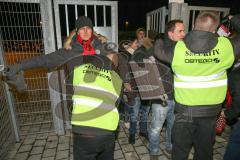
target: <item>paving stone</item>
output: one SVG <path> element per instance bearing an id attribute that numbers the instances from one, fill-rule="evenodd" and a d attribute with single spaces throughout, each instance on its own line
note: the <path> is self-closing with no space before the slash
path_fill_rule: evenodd
<path id="1" fill-rule="evenodd" d="M 7 154 L 6 160 L 7 159 L 13 159 L 17 152 L 16 150 L 14 151 L 9 151 Z"/>
<path id="2" fill-rule="evenodd" d="M 225 153 L 226 148 L 223 147 L 221 148 L 216 149 L 216 151 L 222 155 L 226 154 Z"/>
<path id="3" fill-rule="evenodd" d="M 128 160 L 139 160 L 139 158 L 137 154 L 135 153 L 137 152 L 126 152 L 128 153 L 124 153 L 125 159 Z"/>
<path id="4" fill-rule="evenodd" d="M 70 142 L 70 138 L 69 137 L 61 136 L 59 138 L 59 143 L 69 143 Z"/>
<path id="5" fill-rule="evenodd" d="M 139 154 L 143 154 L 148 153 L 148 151 L 146 147 L 144 146 L 138 146 L 140 147 L 135 147 L 136 152 Z"/>
<path id="6" fill-rule="evenodd" d="M 47 140 L 48 141 L 58 141 L 58 137 L 55 135 L 53 136 L 49 136 Z"/>
<path id="7" fill-rule="evenodd" d="M 188 159 L 192 160 L 193 158 L 193 156 L 194 154 L 190 152 L 188 158 Z"/>
<path id="8" fill-rule="evenodd" d="M 13 144 L 10 148 L 11 151 L 18 151 L 18 150 L 20 147 L 22 143 L 17 143 Z"/>
<path id="9" fill-rule="evenodd" d="M 18 153 L 19 151 L 19 153 L 23 152 L 27 152 L 31 150 L 32 149 L 32 145 L 22 145 L 19 149 Z"/>
<path id="10" fill-rule="evenodd" d="M 160 157 L 159 155 L 159 160 L 168 160 L 168 159 L 165 155 L 161 155 Z"/>
<path id="11" fill-rule="evenodd" d="M 128 145 L 123 145 L 121 146 L 122 150 L 124 153 L 127 152 L 133 152 L 134 150 L 133 146 L 130 144 L 126 144 Z"/>
<path id="12" fill-rule="evenodd" d="M 136 143 L 132 145 L 135 146 L 133 147 L 140 146 L 144 145 L 141 139 L 138 139 L 134 142 Z"/>
<path id="13" fill-rule="evenodd" d="M 123 132 L 119 132 L 118 137 L 118 138 L 122 138 L 126 137 L 126 136 L 125 132 L 121 131 Z"/>
<path id="14" fill-rule="evenodd" d="M 44 147 L 43 146 L 39 146 L 37 147 L 33 147 L 31 153 L 30 152 L 31 155 L 36 154 L 42 154 L 44 149 Z"/>
<path id="15" fill-rule="evenodd" d="M 57 150 L 69 150 L 69 144 L 67 143 L 62 143 L 64 144 L 59 144 Z"/>
<path id="16" fill-rule="evenodd" d="M 223 158 L 223 156 L 219 154 L 215 154 L 213 157 L 214 160 L 222 160 Z"/>
<path id="17" fill-rule="evenodd" d="M 122 157 L 124 157 L 122 151 L 120 150 L 116 150 L 118 151 L 114 151 L 114 159 L 124 158 Z"/>
<path id="18" fill-rule="evenodd" d="M 35 126 L 29 129 L 31 130 L 28 131 L 26 132 L 39 132 L 40 130 L 40 126 Z"/>
<path id="19" fill-rule="evenodd" d="M 37 135 L 35 134 L 28 134 L 30 135 L 26 135 L 25 139 L 32 139 L 32 138 L 36 139 Z"/>
<path id="20" fill-rule="evenodd" d="M 120 145 L 128 144 L 128 138 L 119 138 L 118 141 Z"/>
<path id="21" fill-rule="evenodd" d="M 226 140 L 219 136 L 216 136 L 216 142 L 221 142 L 219 143 L 224 142 L 226 141 Z"/>
<path id="22" fill-rule="evenodd" d="M 56 155 L 56 158 L 57 160 L 60 159 L 68 158 L 69 154 L 69 150 L 65 150 L 63 151 L 58 151 Z"/>
<path id="23" fill-rule="evenodd" d="M 150 155 L 149 154 L 145 154 L 143 155 L 139 155 L 140 159 L 143 160 L 150 160 Z"/>
<path id="24" fill-rule="evenodd" d="M 32 155 L 27 159 L 30 160 L 41 160 L 41 156 L 43 155 Z"/>
<path id="25" fill-rule="evenodd" d="M 121 149 L 119 144 L 116 142 L 115 145 L 115 150 L 117 150 Z"/>
<path id="26" fill-rule="evenodd" d="M 46 140 L 36 140 L 34 144 L 34 146 L 45 146 L 46 142 Z"/>
<path id="27" fill-rule="evenodd" d="M 48 137 L 48 133 L 43 133 L 45 134 L 38 134 L 36 138 L 36 139 L 40 140 L 38 139 L 47 139 Z"/>
<path id="28" fill-rule="evenodd" d="M 73 154 L 70 154 L 70 160 L 73 160 Z"/>
<path id="29" fill-rule="evenodd" d="M 224 145 L 222 143 L 218 143 L 218 142 L 214 144 L 214 149 L 220 148 Z"/>
<path id="30" fill-rule="evenodd" d="M 43 157 L 51 157 L 55 156 L 56 152 L 56 149 L 46 149 L 45 151 L 44 149 Z"/>
<path id="31" fill-rule="evenodd" d="M 28 156 L 28 152 L 23 152 L 25 153 L 20 153 L 16 154 L 16 157 L 15 155 L 14 160 L 27 160 Z"/>
<path id="32" fill-rule="evenodd" d="M 48 157 L 47 158 L 43 158 L 40 160 L 55 160 L 55 157 Z"/>
<path id="33" fill-rule="evenodd" d="M 23 144 L 26 144 L 24 145 L 29 144 L 33 144 L 35 142 L 35 138 L 28 138 L 24 140 Z"/>
<path id="34" fill-rule="evenodd" d="M 56 148 L 58 144 L 58 142 L 54 141 L 51 142 L 50 140 L 48 143 L 47 141 L 45 148 Z"/>

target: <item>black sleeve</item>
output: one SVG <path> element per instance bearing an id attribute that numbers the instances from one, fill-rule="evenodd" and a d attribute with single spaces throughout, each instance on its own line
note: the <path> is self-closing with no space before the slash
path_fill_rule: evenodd
<path id="1" fill-rule="evenodd" d="M 24 60 L 20 62 L 22 71 L 23 70 L 26 70 L 36 68 L 44 68 L 52 70 L 66 63 L 70 63 L 68 62 L 72 60 L 72 59 L 81 58 L 81 54 L 76 54 L 75 52 L 69 51 L 63 49 L 59 49 L 61 50 L 58 50 L 49 54 L 36 57 L 29 59 Z"/>
<path id="2" fill-rule="evenodd" d="M 124 56 L 126 55 L 121 54 L 117 55 L 120 57 L 118 57 L 119 59 L 118 68 L 120 76 L 122 79 L 124 83 L 128 83 L 130 82 L 130 78 L 128 76 L 130 73 L 130 67 L 128 63 L 128 57 Z"/>
<path id="3" fill-rule="evenodd" d="M 239 83 L 240 77 L 240 70 L 236 71 L 232 71 L 229 75 L 229 77 L 228 82 L 229 80 L 228 88 L 230 92 L 230 94 L 232 98 L 232 106 L 231 104 L 230 108 L 226 109 L 224 113 L 225 113 L 226 118 L 229 120 L 234 120 L 232 119 L 237 118 L 240 113 L 240 105 L 239 107 L 240 101 L 240 93 L 239 91 L 240 87 Z"/>
<path id="4" fill-rule="evenodd" d="M 164 41 L 161 39 L 159 39 L 155 42 L 154 47 L 154 52 L 153 52 L 155 57 L 159 60 L 164 62 L 168 64 L 171 64 L 173 59 L 173 53 L 175 45 L 169 46 L 164 46 Z"/>
<path id="5" fill-rule="evenodd" d="M 230 39 L 231 42 L 233 46 L 234 52 L 235 57 L 238 58 L 240 57 L 240 33 L 239 35 L 240 31 L 240 15 L 236 15 L 230 20 L 232 27 L 233 25 L 233 27 L 237 32 L 237 34 L 234 38 Z"/>

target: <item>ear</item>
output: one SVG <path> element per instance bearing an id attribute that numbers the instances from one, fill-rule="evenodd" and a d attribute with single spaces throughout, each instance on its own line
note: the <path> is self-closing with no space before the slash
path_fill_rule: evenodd
<path id="1" fill-rule="evenodd" d="M 169 38 L 172 39 L 173 34 L 170 30 L 169 32 L 167 32 Z"/>

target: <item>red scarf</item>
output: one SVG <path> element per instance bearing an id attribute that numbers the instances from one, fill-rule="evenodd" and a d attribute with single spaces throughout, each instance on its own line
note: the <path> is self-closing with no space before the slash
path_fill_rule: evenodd
<path id="1" fill-rule="evenodd" d="M 230 93 L 229 89 L 227 90 L 226 99 L 226 108 L 229 109 L 231 107 L 232 103 L 232 97 Z"/>
<path id="2" fill-rule="evenodd" d="M 82 40 L 83 39 L 79 36 L 81 35 L 77 35 L 77 39 L 79 43 L 83 46 L 84 52 L 83 50 L 83 55 L 91 55 L 96 54 L 95 50 L 94 49 L 91 44 L 91 43 L 94 38 L 94 36 L 92 35 L 89 40 L 86 41 Z"/>

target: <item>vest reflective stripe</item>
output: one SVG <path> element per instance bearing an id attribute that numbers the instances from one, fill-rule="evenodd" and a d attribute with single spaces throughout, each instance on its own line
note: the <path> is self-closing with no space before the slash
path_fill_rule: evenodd
<path id="1" fill-rule="evenodd" d="M 72 87 L 74 88 L 74 93 L 77 94 L 84 94 L 84 92 L 89 92 L 99 94 L 104 95 L 108 98 L 115 101 L 119 98 L 119 96 L 114 94 L 115 93 L 111 93 L 104 89 L 99 87 L 94 87 L 90 85 L 84 84 L 86 85 L 80 85 Z"/>
<path id="2" fill-rule="evenodd" d="M 191 106 L 221 104 L 224 100 L 226 95 L 227 85 L 227 78 L 226 69 L 230 68 L 233 64 L 234 58 L 233 48 L 230 41 L 224 37 L 219 37 L 217 45 L 210 51 L 206 53 L 194 53 L 189 50 L 186 46 L 183 41 L 179 41 L 176 45 L 174 51 L 174 55 L 172 63 L 172 67 L 174 74 L 174 93 L 175 99 L 178 103 Z"/>
<path id="3" fill-rule="evenodd" d="M 111 105 L 105 104 L 104 103 L 90 100 L 81 98 L 74 98 L 73 100 L 73 104 L 76 105 L 80 105 L 93 104 L 91 105 L 92 109 L 96 108 L 100 108 L 111 111 L 118 112 L 117 108 L 116 107 Z"/>
<path id="4" fill-rule="evenodd" d="M 223 80 L 214 81 L 208 82 L 174 82 L 174 87 L 179 88 L 209 88 L 222 86 L 226 86 L 227 84 L 227 80 L 225 79 Z"/>
<path id="5" fill-rule="evenodd" d="M 184 81 L 191 82 L 196 82 L 207 81 L 215 79 L 220 77 L 226 73 L 224 70 L 223 72 L 221 72 L 219 73 L 206 76 L 186 76 L 178 74 L 175 74 L 176 77 Z"/>
<path id="6" fill-rule="evenodd" d="M 78 67 L 75 67 L 74 72 L 73 82 L 74 90 L 74 94 L 72 98 L 73 102 L 72 119 L 71 124 L 79 126 L 85 126 L 104 129 L 112 131 L 116 130 L 118 125 L 119 119 L 119 115 L 118 111 L 116 107 L 116 102 L 119 97 L 121 90 L 122 85 L 122 81 L 117 73 L 113 71 L 104 69 L 98 68 L 91 64 L 85 64 Z"/>

